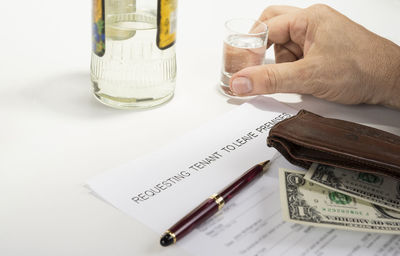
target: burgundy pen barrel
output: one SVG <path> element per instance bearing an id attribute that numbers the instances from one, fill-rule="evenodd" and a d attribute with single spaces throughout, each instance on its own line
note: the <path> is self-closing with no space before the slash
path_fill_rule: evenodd
<path id="1" fill-rule="evenodd" d="M 217 212 L 219 208 L 219 206 L 213 198 L 209 198 L 206 200 L 188 214 L 168 230 L 161 238 L 160 242 L 162 246 L 167 246 L 175 242 L 183 237 L 192 230 L 200 224 L 209 218 Z"/>
<path id="2" fill-rule="evenodd" d="M 160 244 L 163 246 L 168 246 L 174 243 L 183 237 L 192 230 L 199 225 L 209 218 L 221 209 L 225 203 L 242 190 L 246 186 L 262 174 L 265 166 L 270 162 L 266 161 L 253 167 L 247 171 L 235 181 L 226 187 L 223 191 L 218 194 L 215 194 L 206 200 L 188 214 L 163 234 L 160 240 Z"/>
<path id="3" fill-rule="evenodd" d="M 223 199 L 225 203 L 227 202 L 243 189 L 245 187 L 263 173 L 263 169 L 265 165 L 260 164 L 253 167 L 253 168 L 249 170 L 231 184 L 225 188 L 219 194 Z"/>

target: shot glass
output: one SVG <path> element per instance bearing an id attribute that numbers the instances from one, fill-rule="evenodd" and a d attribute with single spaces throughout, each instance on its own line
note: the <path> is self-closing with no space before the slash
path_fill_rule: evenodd
<path id="1" fill-rule="evenodd" d="M 225 33 L 223 47 L 223 58 L 221 72 L 221 76 L 219 88 L 222 93 L 228 96 L 235 96 L 233 92 L 230 90 L 229 83 L 231 77 L 235 73 L 246 67 L 264 64 L 266 47 L 268 39 L 268 28 L 266 24 L 254 19 L 240 18 L 235 18 L 225 22 Z"/>

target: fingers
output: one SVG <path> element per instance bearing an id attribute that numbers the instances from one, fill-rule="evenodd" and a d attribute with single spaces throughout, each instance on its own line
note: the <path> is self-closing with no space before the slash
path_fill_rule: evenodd
<path id="1" fill-rule="evenodd" d="M 300 10 L 300 8 L 291 6 L 277 5 L 273 6 L 270 6 L 265 9 L 259 18 L 258 21 L 265 23 L 270 19 L 274 17 L 292 12 Z M 250 31 L 253 33 L 257 33 L 263 30 L 263 26 L 259 26 L 261 25 L 259 23 L 255 23 L 251 29 Z M 269 43 L 268 47 L 268 49 L 270 45 Z"/>
<path id="2" fill-rule="evenodd" d="M 275 57 L 276 63 L 289 62 L 298 60 L 302 58 L 303 57 L 303 53 L 301 48 L 296 44 L 291 41 L 283 45 L 277 44 L 274 45 Z"/>
<path id="3" fill-rule="evenodd" d="M 306 15 L 303 10 L 295 12 L 281 15 L 270 19 L 267 23 L 269 29 L 268 36 L 268 40 L 273 43 L 283 45 L 291 41 L 298 45 L 303 50 L 309 23 Z"/>
<path id="4" fill-rule="evenodd" d="M 249 95 L 268 94 L 282 92 L 291 92 L 305 94 L 313 94 L 313 89 L 310 85 L 312 70 L 312 63 L 303 59 L 303 53 L 306 37 L 309 27 L 308 16 L 305 10 L 294 7 L 280 6 L 274 6 L 266 9 L 261 16 L 260 20 L 266 22 L 268 26 L 268 48 L 273 42 L 275 45 L 275 55 L 277 64 L 264 65 L 245 68 L 234 74 L 230 80 L 230 88 L 236 95 L 245 96 Z"/>
<path id="5" fill-rule="evenodd" d="M 289 50 L 283 46 L 281 45 L 276 45 L 278 44 L 274 45 L 275 57 L 275 62 L 277 63 L 292 62 L 297 60 L 297 57 Z"/>
<path id="6" fill-rule="evenodd" d="M 242 70 L 233 75 L 230 81 L 230 88 L 236 95 L 243 96 L 287 92 L 291 93 L 312 94 L 313 90 L 310 85 L 310 78 L 309 76 L 311 68 L 308 62 L 303 59 L 299 61 L 276 64 L 271 64 L 249 67 Z"/>
<path id="7" fill-rule="evenodd" d="M 285 14 L 296 11 L 300 10 L 300 8 L 289 6 L 280 5 L 278 6 L 270 6 L 265 9 L 259 18 L 260 21 L 264 22 L 272 18 L 280 15 Z"/>
<path id="8" fill-rule="evenodd" d="M 308 16 L 307 11 L 296 7 L 286 6 L 270 6 L 264 11 L 259 19 L 259 21 L 267 24 L 268 28 L 268 36 L 267 49 L 273 44 L 279 44 L 283 45 L 293 41 L 295 46 L 285 47 L 293 53 L 298 59 L 302 57 L 306 37 L 309 26 Z M 264 28 L 258 21 L 251 29 L 252 32 L 260 31 Z"/>

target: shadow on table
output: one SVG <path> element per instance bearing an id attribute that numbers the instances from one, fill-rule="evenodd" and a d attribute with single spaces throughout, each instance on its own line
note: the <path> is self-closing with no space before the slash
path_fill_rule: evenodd
<path id="1" fill-rule="evenodd" d="M 41 80 L 30 85 L 28 89 L 24 89 L 22 93 L 27 99 L 29 101 L 34 101 L 35 105 L 39 105 L 44 107 L 48 110 L 80 118 L 101 118 L 119 115 L 133 114 L 133 111 L 122 111 L 105 106 L 96 100 L 92 92 L 92 87 L 89 74 L 85 72 L 77 72 L 73 73 L 67 73 L 52 77 L 48 77 Z"/>

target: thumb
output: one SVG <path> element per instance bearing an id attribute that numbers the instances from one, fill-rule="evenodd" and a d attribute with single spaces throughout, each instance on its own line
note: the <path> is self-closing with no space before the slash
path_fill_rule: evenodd
<path id="1" fill-rule="evenodd" d="M 312 94 L 311 88 L 306 84 L 310 82 L 311 69 L 308 69 L 308 63 L 303 59 L 297 61 L 277 64 L 270 64 L 248 67 L 241 70 L 233 75 L 230 80 L 230 89 L 235 95 L 243 96 L 265 94 L 280 93 L 282 92 L 291 93 Z"/>

